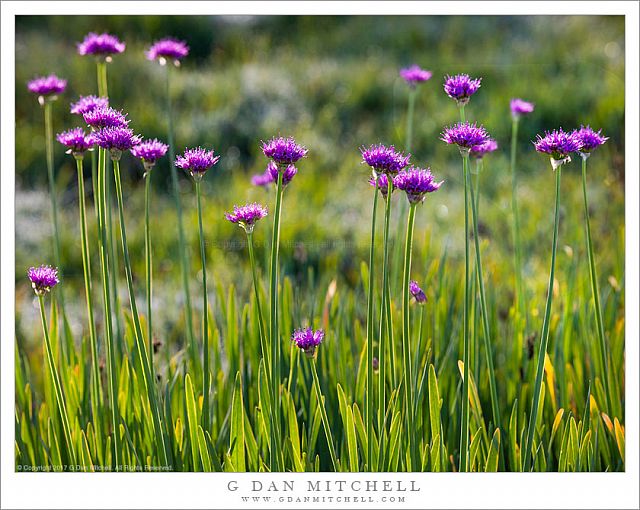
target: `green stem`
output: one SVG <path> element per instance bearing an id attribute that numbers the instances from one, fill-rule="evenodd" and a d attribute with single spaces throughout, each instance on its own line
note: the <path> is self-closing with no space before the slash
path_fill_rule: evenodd
<path id="1" fill-rule="evenodd" d="M 412 383 L 413 381 L 410 356 L 410 310 L 409 306 L 410 296 L 409 286 L 411 267 L 411 258 L 416 209 L 416 204 L 411 202 L 410 206 L 407 224 L 404 261 L 402 294 L 403 298 L 402 304 L 403 322 L 402 349 L 404 364 L 404 383 L 405 405 L 405 415 L 409 447 L 410 459 L 410 463 L 407 470 L 410 471 L 418 466 L 414 442 L 414 419 L 413 406 L 415 387 Z"/>
<path id="2" fill-rule="evenodd" d="M 52 349 L 46 318 L 44 301 L 42 295 L 38 295 L 40 311 L 45 343 L 45 350 L 56 397 L 57 404 L 61 419 L 65 437 L 71 458 L 70 459 L 73 464 L 77 463 L 74 444 L 71 435 L 71 429 L 61 384 Z"/>
<path id="3" fill-rule="evenodd" d="M 119 427 L 118 389 L 113 337 L 112 314 L 109 272 L 109 263 L 106 224 L 105 196 L 106 170 L 106 149 L 98 148 L 98 208 L 100 217 L 99 240 L 104 312 L 106 344 L 106 361 L 109 395 L 111 411 L 111 420 L 114 454 L 113 458 L 116 471 L 119 471 L 120 444 Z"/>
<path id="4" fill-rule="evenodd" d="M 197 206 L 199 230 L 200 251 L 202 268 L 203 306 L 203 400 L 202 421 L 204 430 L 209 432 L 209 404 L 210 384 L 211 380 L 209 359 L 210 355 L 209 348 L 208 304 L 206 264 L 206 257 L 202 213 L 201 197 L 200 180 L 194 179 L 197 198 Z"/>
<path id="5" fill-rule="evenodd" d="M 154 370 L 152 324 L 152 255 L 149 211 L 150 201 L 150 192 L 151 170 L 145 171 L 145 262 L 147 317 L 147 335 L 149 362 L 152 375 Z"/>
<path id="6" fill-rule="evenodd" d="M 586 235 L 591 287 L 594 303 L 596 315 L 596 321 L 603 375 L 603 381 L 609 413 L 614 414 L 614 409 L 612 404 L 613 400 L 610 393 L 608 355 L 599 293 L 597 273 L 591 234 L 588 204 L 586 179 L 587 157 L 582 156 L 582 183 L 584 204 L 585 222 L 585 231 Z"/>
<path id="7" fill-rule="evenodd" d="M 316 367 L 316 361 L 314 358 L 311 363 L 313 377 L 316 394 L 321 413 L 321 417 L 326 438 L 328 445 L 334 471 L 335 472 L 339 472 L 339 465 L 336 454 L 331 431 L 324 403 L 324 398 L 321 390 Z"/>
<path id="8" fill-rule="evenodd" d="M 367 322 L 366 326 L 367 344 L 367 384 L 366 407 L 367 433 L 368 440 L 367 459 L 367 464 L 370 471 L 374 472 L 373 459 L 373 426 L 374 414 L 373 407 L 374 401 L 373 378 L 373 358 L 374 304 L 374 284 L 375 280 L 374 273 L 375 239 L 377 208 L 378 197 L 379 193 L 378 186 L 378 178 L 376 174 L 376 184 L 374 191 L 372 214 L 371 235 L 369 261 L 368 295 L 367 304 Z"/>
<path id="9" fill-rule="evenodd" d="M 172 113 L 172 104 L 170 90 L 170 65 L 166 65 L 166 102 L 169 148 L 171 181 L 174 200 L 177 215 L 178 231 L 178 244 L 182 278 L 183 291 L 185 298 L 185 318 L 187 333 L 187 340 L 191 353 L 192 363 L 196 363 L 198 359 L 197 352 L 197 347 L 193 330 L 191 296 L 189 289 L 189 277 L 190 273 L 189 262 L 187 255 L 187 248 L 185 240 L 183 215 L 176 167 L 175 166 L 175 152 Z"/>
<path id="10" fill-rule="evenodd" d="M 143 372 L 143 382 L 150 404 L 158 457 L 163 466 L 167 466 L 167 454 L 164 433 L 161 425 L 160 408 L 156 392 L 156 387 L 150 366 L 136 302 L 133 285 L 133 279 L 125 227 L 123 199 L 120 172 L 119 161 L 114 159 L 113 166 L 119 217 L 121 238 L 130 305 L 134 328 L 134 336 L 139 359 Z"/>
<path id="11" fill-rule="evenodd" d="M 266 343 L 266 338 L 264 321 L 260 297 L 259 280 L 256 267 L 254 251 L 253 236 L 253 232 L 247 232 L 248 249 L 252 273 L 254 292 L 259 321 L 259 328 L 260 342 L 262 351 L 262 355 L 265 360 L 266 365 L 270 367 L 270 355 Z"/>
<path id="12" fill-rule="evenodd" d="M 272 415 L 273 421 L 272 434 L 271 468 L 280 470 L 284 468 L 278 464 L 281 453 L 279 433 L 280 427 L 280 393 L 279 389 L 281 373 L 280 362 L 280 345 L 278 321 L 278 270 L 280 227 L 281 211 L 283 194 L 282 173 L 279 169 L 277 178 L 276 199 L 272 237 L 270 279 L 270 338 L 272 354 L 272 398 L 273 406 Z"/>
<path id="13" fill-rule="evenodd" d="M 464 200 L 464 229 L 465 251 L 465 280 L 464 303 L 463 332 L 464 351 L 463 356 L 464 373 L 463 378 L 462 413 L 460 444 L 460 471 L 464 472 L 468 470 L 468 452 L 469 430 L 469 362 L 470 346 L 469 323 L 469 303 L 470 291 L 469 264 L 470 260 L 469 253 L 469 193 L 468 184 L 469 180 L 468 157 L 463 157 Z M 463 114 L 463 107 L 461 107 L 461 117 Z"/>
<path id="14" fill-rule="evenodd" d="M 528 427 L 527 436 L 524 446 L 523 472 L 530 471 L 531 467 L 531 462 L 533 441 L 536 425 L 545 358 L 547 349 L 549 334 L 550 318 L 553 295 L 553 290 L 556 256 L 559 221 L 560 197 L 561 165 L 556 170 L 556 186 L 554 226 L 551 259 L 551 265 L 547 293 L 545 311 L 540 339 L 539 355 L 537 361 L 536 378 L 533 393 L 533 398 Z"/>
<path id="15" fill-rule="evenodd" d="M 92 385 L 91 389 L 92 397 L 92 409 L 94 416 L 93 418 L 97 435 L 100 439 L 101 431 L 101 417 L 100 413 L 102 392 L 99 369 L 97 340 L 97 336 L 94 316 L 93 311 L 92 280 L 90 262 L 90 255 L 87 228 L 84 181 L 83 170 L 83 157 L 76 157 L 77 175 L 78 182 L 79 216 L 81 235 L 83 271 L 89 328 L 92 363 Z M 98 444 L 102 444 L 99 439 Z"/>

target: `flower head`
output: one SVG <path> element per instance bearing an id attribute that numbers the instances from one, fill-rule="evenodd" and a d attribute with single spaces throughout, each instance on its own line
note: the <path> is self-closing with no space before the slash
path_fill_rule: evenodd
<path id="1" fill-rule="evenodd" d="M 464 105 L 468 103 L 469 99 L 480 87 L 482 78 L 472 79 L 466 74 L 458 74 L 460 75 L 451 76 L 447 75 L 444 84 L 444 89 L 447 95 L 458 102 L 458 104 Z"/>
<path id="2" fill-rule="evenodd" d="M 267 164 L 267 166 L 264 173 L 252 176 L 251 181 L 252 185 L 267 187 L 271 184 L 276 184 L 277 182 L 279 171 L 282 175 L 282 183 L 283 187 L 288 185 L 297 173 L 297 169 L 295 165 L 291 164 L 282 169 L 283 168 L 272 161 Z"/>
<path id="3" fill-rule="evenodd" d="M 248 204 L 239 207 L 234 205 L 233 211 L 225 213 L 225 217 L 227 220 L 240 226 L 248 233 L 252 232 L 256 222 L 261 219 L 267 216 L 268 213 L 266 208 L 256 202 Z"/>
<path id="4" fill-rule="evenodd" d="M 265 172 L 261 174 L 256 174 L 252 176 L 251 180 L 251 184 L 255 186 L 260 186 L 267 187 L 274 182 L 268 169 L 268 168 Z"/>
<path id="5" fill-rule="evenodd" d="M 83 115 L 86 113 L 94 110 L 101 107 L 103 108 L 109 106 L 109 99 L 106 97 L 100 97 L 93 95 L 87 96 L 80 96 L 77 102 L 71 103 L 70 108 L 70 113 L 75 114 Z"/>
<path id="6" fill-rule="evenodd" d="M 394 146 L 386 146 L 382 144 L 373 144 L 367 148 L 362 146 L 361 150 L 363 162 L 370 166 L 376 174 L 382 173 L 390 175 L 394 175 L 409 165 L 411 155 L 405 155 L 404 153 L 396 151 Z"/>
<path id="7" fill-rule="evenodd" d="M 417 65 L 413 65 L 408 68 L 401 69 L 399 73 L 401 77 L 405 80 L 410 87 L 415 88 L 418 83 L 425 82 L 429 80 L 432 76 L 432 73 L 430 71 L 422 69 Z"/>
<path id="8" fill-rule="evenodd" d="M 417 167 L 413 167 L 402 171 L 395 176 L 393 180 L 393 186 L 405 192 L 410 203 L 413 204 L 421 202 L 426 198 L 426 194 L 438 190 L 444 181 L 436 182 L 429 168 L 424 169 Z"/>
<path id="9" fill-rule="evenodd" d="M 185 42 L 172 38 L 164 38 L 154 43 L 145 53 L 148 60 L 158 60 L 161 65 L 165 65 L 167 60 L 173 60 L 177 66 L 180 60 L 189 54 L 189 47 Z"/>
<path id="10" fill-rule="evenodd" d="M 56 138 L 58 142 L 65 146 L 68 154 L 72 154 L 78 158 L 82 158 L 85 152 L 92 149 L 94 144 L 94 139 L 92 134 L 86 134 L 83 128 L 79 127 L 59 133 Z"/>
<path id="11" fill-rule="evenodd" d="M 121 111 L 116 110 L 109 106 L 99 106 L 91 110 L 87 111 L 83 114 L 84 121 L 91 127 L 96 130 L 108 127 L 128 127 L 129 121 L 126 117 L 127 115 Z"/>
<path id="12" fill-rule="evenodd" d="M 427 300 L 426 294 L 424 292 L 420 287 L 416 281 L 411 280 L 409 286 L 409 290 L 411 294 L 415 299 L 417 303 L 422 304 L 426 302 Z"/>
<path id="13" fill-rule="evenodd" d="M 30 81 L 29 81 L 27 86 L 29 91 L 37 95 L 39 103 L 43 106 L 46 101 L 52 101 L 56 99 L 58 94 L 62 93 L 66 90 L 67 81 L 58 77 L 54 74 L 50 74 L 49 76 L 43 77 L 37 77 Z"/>
<path id="14" fill-rule="evenodd" d="M 588 154 L 593 150 L 603 144 L 608 140 L 608 137 L 601 136 L 602 130 L 595 132 L 589 125 L 585 126 L 581 126 L 579 130 L 574 131 L 575 137 L 583 144 L 579 150 L 581 153 Z"/>
<path id="15" fill-rule="evenodd" d="M 570 154 L 581 150 L 582 146 L 582 141 L 578 137 L 575 131 L 570 133 L 564 132 L 561 128 L 550 132 L 546 131 L 543 137 L 538 134 L 536 140 L 532 142 L 536 151 L 551 155 L 552 165 L 554 170 L 560 165 L 571 161 Z"/>
<path id="16" fill-rule="evenodd" d="M 470 150 L 474 147 L 485 144 L 490 139 L 489 135 L 483 126 L 477 126 L 476 123 L 472 124 L 465 122 L 459 122 L 452 126 L 446 127 L 442 134 L 441 140 L 449 144 L 456 144 L 463 150 Z"/>
<path id="17" fill-rule="evenodd" d="M 58 273 L 58 269 L 47 265 L 42 265 L 38 267 L 32 267 L 28 269 L 27 275 L 32 285 L 32 287 L 37 296 L 41 296 L 49 292 L 53 287 L 59 283 Z"/>
<path id="18" fill-rule="evenodd" d="M 143 141 L 130 149 L 133 156 L 141 160 L 146 170 L 148 171 L 155 166 L 156 161 L 165 155 L 169 147 L 169 146 L 156 139 Z"/>
<path id="19" fill-rule="evenodd" d="M 313 358 L 316 354 L 316 348 L 322 343 L 324 336 L 324 331 L 320 329 L 314 332 L 312 328 L 308 327 L 307 328 L 299 329 L 293 332 L 291 339 L 308 357 Z"/>
<path id="20" fill-rule="evenodd" d="M 110 151 L 112 160 L 119 160 L 123 151 L 129 150 L 141 142 L 141 138 L 137 135 L 128 127 L 106 127 L 93 134 L 95 142 L 99 147 Z"/>
<path id="21" fill-rule="evenodd" d="M 283 137 L 275 137 L 267 142 L 262 142 L 262 150 L 265 156 L 272 159 L 277 165 L 287 165 L 295 163 L 300 159 L 306 156 L 308 149 L 296 143 L 292 137 L 285 138 Z"/>
<path id="22" fill-rule="evenodd" d="M 510 107 L 513 118 L 518 118 L 524 114 L 528 114 L 534 111 L 535 104 L 528 102 L 518 98 L 513 98 L 510 103 Z"/>
<path id="23" fill-rule="evenodd" d="M 388 178 L 386 174 L 377 174 L 377 186 L 380 191 L 382 197 L 386 199 L 388 191 Z M 376 177 L 371 176 L 369 180 L 370 185 L 376 187 Z M 393 193 L 393 188 L 392 191 Z"/>
<path id="24" fill-rule="evenodd" d="M 498 143 L 493 139 L 489 139 L 482 144 L 472 147 L 470 151 L 470 156 L 479 159 L 485 156 L 485 155 L 498 149 Z"/>
<path id="25" fill-rule="evenodd" d="M 197 180 L 202 179 L 207 170 L 217 164 L 221 156 L 216 156 L 213 150 L 209 151 L 201 147 L 185 150 L 184 154 L 176 157 L 175 166 L 189 172 L 193 178 Z"/>
<path id="26" fill-rule="evenodd" d="M 113 54 L 119 54 L 125 51 L 126 44 L 120 41 L 117 37 L 107 33 L 97 34 L 92 32 L 86 35 L 82 43 L 78 43 L 77 47 L 79 55 L 95 55 L 100 57 L 104 57 L 106 61 L 110 61 Z"/>

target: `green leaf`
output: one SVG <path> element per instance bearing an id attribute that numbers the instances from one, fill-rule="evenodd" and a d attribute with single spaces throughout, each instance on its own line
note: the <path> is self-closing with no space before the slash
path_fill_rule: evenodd
<path id="1" fill-rule="evenodd" d="M 185 402 L 187 410 L 187 414 L 191 452 L 193 465 L 192 468 L 194 471 L 198 471 L 200 467 L 199 459 L 198 432 L 198 419 L 197 408 L 190 375 L 186 373 L 185 380 Z"/>
<path id="2" fill-rule="evenodd" d="M 487 457 L 487 461 L 485 467 L 485 472 L 498 472 L 498 466 L 500 446 L 500 430 L 496 429 L 492 438 L 489 450 Z"/>
<path id="3" fill-rule="evenodd" d="M 212 467 L 210 458 L 203 429 L 199 424 L 197 430 L 197 439 L 200 457 L 202 461 L 203 468 L 205 472 L 212 472 Z"/>
<path id="4" fill-rule="evenodd" d="M 236 373 L 232 405 L 230 441 L 230 454 L 232 462 L 238 472 L 246 472 L 245 453 L 244 413 L 242 390 L 240 372 Z"/>

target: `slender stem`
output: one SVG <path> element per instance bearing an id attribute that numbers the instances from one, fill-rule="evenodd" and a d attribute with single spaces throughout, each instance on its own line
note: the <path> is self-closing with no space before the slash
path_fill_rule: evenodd
<path id="1" fill-rule="evenodd" d="M 469 368 L 470 346 L 469 323 L 469 308 L 470 288 L 469 267 L 470 263 L 469 250 L 469 193 L 468 184 L 469 180 L 468 157 L 463 157 L 464 200 L 464 229 L 465 251 L 465 280 L 464 303 L 463 334 L 464 349 L 463 354 L 464 373 L 463 378 L 462 411 L 462 415 L 460 445 L 460 471 L 464 472 L 468 470 L 468 452 L 469 430 Z M 463 109 L 461 106 L 461 114 Z"/>
<path id="2" fill-rule="evenodd" d="M 53 384 L 66 442 L 70 452 L 71 462 L 75 464 L 76 458 L 75 449 L 71 434 L 71 429 L 61 385 L 51 345 L 49 333 L 46 318 L 44 301 L 42 295 L 38 295 L 40 311 L 45 343 L 45 349 L 49 368 Z"/>
<path id="3" fill-rule="evenodd" d="M 416 209 L 416 204 L 411 202 L 410 206 L 407 224 L 404 261 L 402 294 L 403 298 L 402 304 L 403 322 L 402 349 L 404 364 L 404 383 L 405 405 L 405 415 L 408 439 L 409 443 L 410 463 L 407 470 L 410 471 L 418 467 L 414 441 L 414 422 L 413 404 L 415 387 L 412 383 L 413 379 L 412 375 L 410 355 L 410 313 L 409 302 L 410 298 L 409 285 L 411 266 L 411 257 Z"/>
<path id="4" fill-rule="evenodd" d="M 584 204 L 585 222 L 585 228 L 590 274 L 591 288 L 594 302 L 596 321 L 603 375 L 603 381 L 608 407 L 608 412 L 614 414 L 614 409 L 612 405 L 613 400 L 610 392 L 608 359 L 608 355 L 599 293 L 597 273 L 591 234 L 588 204 L 586 179 L 587 157 L 582 156 L 582 183 Z"/>
<path id="5" fill-rule="evenodd" d="M 164 434 L 161 424 L 160 410 L 155 383 L 150 366 L 136 302 L 133 285 L 133 279 L 125 227 L 122 189 L 119 164 L 119 160 L 113 160 L 114 175 L 119 217 L 121 238 L 130 305 L 134 328 L 134 337 L 140 363 L 143 370 L 143 381 L 148 397 L 151 409 L 154 432 L 159 459 L 163 466 L 167 466 L 167 455 Z"/>
<path id="6" fill-rule="evenodd" d="M 405 147 L 407 152 L 411 152 L 412 147 L 414 116 L 415 102 L 417 93 L 417 89 L 414 87 L 412 87 L 409 92 L 407 115 L 406 140 Z"/>
<path id="7" fill-rule="evenodd" d="M 247 232 L 248 249 L 252 273 L 254 292 L 259 321 L 259 331 L 262 355 L 265 360 L 266 365 L 270 366 L 270 356 L 266 342 L 266 338 L 265 327 L 261 303 L 260 297 L 259 282 L 256 266 L 254 253 L 253 234 L 252 232 Z"/>
<path id="8" fill-rule="evenodd" d="M 99 240 L 104 312 L 106 344 L 106 361 L 109 395 L 111 411 L 111 420 L 114 454 L 113 458 L 116 471 L 120 469 L 119 461 L 120 449 L 118 395 L 117 372 L 115 364 L 115 359 L 113 336 L 112 316 L 108 250 L 106 226 L 105 194 L 106 170 L 106 149 L 98 148 L 98 206 L 100 218 L 100 233 Z"/>
<path id="9" fill-rule="evenodd" d="M 203 297 L 203 404 L 202 417 L 203 429 L 209 431 L 209 404 L 210 384 L 211 380 L 209 359 L 210 355 L 209 348 L 208 304 L 206 264 L 206 257 L 202 213 L 201 197 L 200 180 L 194 179 L 197 198 L 197 206 L 199 230 L 200 250 L 201 258 Z"/>
<path id="10" fill-rule="evenodd" d="M 76 157 L 77 175 L 78 183 L 79 217 L 81 235 L 82 253 L 83 271 L 89 328 L 92 363 L 92 388 L 91 386 L 93 418 L 95 425 L 96 434 L 100 437 L 101 431 L 100 423 L 101 395 L 102 393 L 98 357 L 97 336 L 94 316 L 93 311 L 92 278 L 91 273 L 89 244 L 87 230 L 85 195 L 83 169 L 83 157 Z"/>
<path id="11" fill-rule="evenodd" d="M 560 197 L 561 165 L 556 170 L 556 186 L 554 226 L 551 259 L 551 265 L 547 293 L 545 311 L 540 339 L 540 343 L 532 405 L 530 414 L 526 440 L 524 446 L 523 472 L 531 470 L 531 462 L 533 441 L 536 425 L 545 358 L 548 344 L 550 319 L 551 309 L 553 297 L 553 290 L 556 255 L 559 221 Z"/>
<path id="12" fill-rule="evenodd" d="M 512 123 L 512 134 L 511 147 L 510 166 L 512 181 L 512 195 L 511 202 L 513 222 L 514 262 L 515 273 L 516 295 L 516 321 L 517 328 L 516 332 L 520 345 L 518 352 L 518 358 L 522 355 L 524 336 L 523 326 L 526 330 L 527 318 L 527 308 L 524 293 L 521 264 L 522 264 L 519 216 L 517 201 L 517 185 L 516 162 L 517 141 L 519 118 L 514 115 Z"/>
<path id="13" fill-rule="evenodd" d="M 315 390 L 321 413 L 321 417 L 326 438 L 328 445 L 334 471 L 335 472 L 339 472 L 339 465 L 336 454 L 331 431 L 324 403 L 324 398 L 321 390 L 316 367 L 316 361 L 314 358 L 311 364 Z"/>
<path id="14" fill-rule="evenodd" d="M 154 366 L 153 352 L 152 319 L 152 251 L 151 244 L 150 221 L 149 211 L 150 201 L 150 192 L 151 170 L 145 171 L 145 255 L 146 293 L 147 315 L 147 335 L 149 362 L 152 374 Z"/>
<path id="15" fill-rule="evenodd" d="M 196 362 L 198 358 L 193 326 L 191 298 L 189 287 L 189 280 L 190 270 L 184 231 L 184 224 L 178 179 L 175 164 L 175 153 L 170 85 L 170 65 L 166 65 L 166 102 L 168 133 L 170 164 L 170 171 L 174 201 L 177 215 L 178 231 L 178 244 L 181 268 L 183 291 L 185 298 L 185 318 L 188 344 L 191 351 L 192 362 Z"/>
<path id="16" fill-rule="evenodd" d="M 281 454 L 279 433 L 280 427 L 280 389 L 279 391 L 281 374 L 280 361 L 280 345 L 278 321 L 278 270 L 280 227 L 281 211 L 283 194 L 282 171 L 278 171 L 273 231 L 272 234 L 270 288 L 270 338 L 272 354 L 272 397 L 273 407 L 272 414 L 273 422 L 271 431 L 274 435 L 272 438 L 271 469 L 282 469 L 278 462 Z"/>
<path id="17" fill-rule="evenodd" d="M 374 188 L 374 193 L 372 213 L 371 236 L 369 258 L 368 296 L 367 301 L 367 322 L 366 326 L 367 344 L 367 384 L 366 407 L 367 435 L 368 439 L 367 458 L 367 464 L 370 471 L 374 472 L 373 459 L 373 426 L 374 414 L 373 407 L 374 401 L 373 378 L 373 360 L 374 302 L 374 289 L 375 275 L 374 266 L 376 221 L 377 211 L 377 204 L 379 192 L 378 185 L 378 176 L 376 175 L 376 185 Z"/>

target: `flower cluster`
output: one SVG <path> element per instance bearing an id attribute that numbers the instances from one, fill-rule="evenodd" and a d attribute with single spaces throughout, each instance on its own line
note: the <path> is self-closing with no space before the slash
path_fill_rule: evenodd
<path id="1" fill-rule="evenodd" d="M 141 142 L 141 138 L 134 134 L 133 130 L 127 127 L 114 126 L 116 127 L 106 127 L 98 131 L 93 134 L 95 142 L 99 147 L 110 151 L 111 159 L 118 161 L 123 151 L 129 150 Z"/>
<path id="2" fill-rule="evenodd" d="M 93 55 L 105 58 L 106 61 L 110 61 L 113 54 L 119 54 L 125 51 L 126 44 L 120 41 L 117 37 L 107 33 L 98 34 L 91 32 L 84 39 L 82 43 L 78 43 L 77 47 L 79 55 Z"/>
<path id="3" fill-rule="evenodd" d="M 403 170 L 394 177 L 393 182 L 393 186 L 405 192 L 410 203 L 415 204 L 424 201 L 427 193 L 433 192 L 439 189 L 443 182 L 436 182 L 429 168 L 424 169 L 417 167 L 412 167 L 407 170 Z"/>
<path id="4" fill-rule="evenodd" d="M 213 150 L 207 150 L 201 147 L 185 150 L 184 154 L 176 157 L 175 166 L 189 172 L 192 177 L 196 180 L 201 180 L 208 169 L 209 169 L 219 162 L 220 156 L 215 155 Z"/>
<path id="5" fill-rule="evenodd" d="M 424 292 L 415 280 L 411 280 L 409 286 L 409 290 L 411 294 L 415 299 L 418 304 L 424 304 L 427 300 L 426 294 Z"/>
<path id="6" fill-rule="evenodd" d="M 164 38 L 154 43 L 145 53 L 148 60 L 158 60 L 161 65 L 165 65 L 167 60 L 173 60 L 176 65 L 179 65 L 179 61 L 189 54 L 189 47 L 185 42 L 172 38 Z"/>
<path id="7" fill-rule="evenodd" d="M 27 275 L 32 285 L 32 287 L 37 296 L 41 296 L 47 293 L 59 283 L 58 273 L 58 269 L 47 265 L 42 265 L 38 267 L 32 267 L 28 269 Z"/>
<path id="8" fill-rule="evenodd" d="M 296 345 L 299 348 L 310 358 L 314 358 L 316 354 L 316 348 L 322 343 L 324 336 L 324 331 L 320 329 L 314 332 L 312 328 L 309 327 L 300 329 L 293 332 L 291 339 Z"/>
<path id="9" fill-rule="evenodd" d="M 94 143 L 94 139 L 93 134 L 86 134 L 83 128 L 78 127 L 60 133 L 56 136 L 57 141 L 67 148 L 67 154 L 71 154 L 76 158 L 82 158 L 85 151 L 92 150 Z"/>
<path id="10" fill-rule="evenodd" d="M 488 139 L 487 141 L 479 145 L 473 146 L 470 151 L 470 156 L 474 158 L 479 159 L 483 158 L 485 155 L 498 149 L 498 143 L 493 139 Z"/>
<path id="11" fill-rule="evenodd" d="M 411 88 L 415 88 L 418 83 L 426 82 L 432 77 L 432 73 L 430 71 L 422 69 L 417 65 L 413 65 L 408 68 L 401 69 L 399 73 L 401 77 L 402 77 Z"/>
<path id="12" fill-rule="evenodd" d="M 275 163 L 281 166 L 289 165 L 295 163 L 300 159 L 306 156 L 308 150 L 304 147 L 296 143 L 296 141 L 291 137 L 286 138 L 282 137 L 275 137 L 267 142 L 262 142 L 262 152 Z"/>
<path id="13" fill-rule="evenodd" d="M 386 199 L 388 191 L 388 177 L 384 174 L 378 174 L 377 177 L 377 186 L 381 193 L 382 197 Z M 370 184 L 375 187 L 376 185 L 376 177 L 371 176 L 369 180 Z M 393 193 L 393 188 L 392 191 Z"/>
<path id="14" fill-rule="evenodd" d="M 513 117 L 517 119 L 524 114 L 528 114 L 534 111 L 534 104 L 523 100 L 518 98 L 513 98 L 510 103 L 510 109 Z"/>
<path id="15" fill-rule="evenodd" d="M 480 87 L 482 78 L 472 79 L 466 74 L 458 74 L 460 75 L 451 76 L 447 75 L 444 84 L 444 90 L 449 97 L 456 100 L 459 105 L 464 105 L 468 103 L 470 98 Z"/>
<path id="16" fill-rule="evenodd" d="M 396 151 L 394 146 L 386 146 L 382 144 L 373 144 L 369 148 L 361 147 L 361 151 L 363 162 L 370 166 L 376 175 L 382 173 L 389 175 L 394 175 L 409 165 L 411 155 L 406 155 L 401 152 Z"/>
<path id="17" fill-rule="evenodd" d="M 56 99 L 58 94 L 62 93 L 66 90 L 67 81 L 58 77 L 54 74 L 50 74 L 49 76 L 43 77 L 37 77 L 28 82 L 27 86 L 29 91 L 39 96 L 38 99 L 42 105 L 47 101 L 52 101 Z"/>
<path id="18" fill-rule="evenodd" d="M 240 226 L 249 234 L 252 232 L 256 222 L 261 219 L 267 216 L 268 213 L 266 208 L 257 203 L 251 203 L 239 207 L 234 205 L 233 211 L 224 214 L 227 220 Z"/>
<path id="19" fill-rule="evenodd" d="M 296 175 L 298 171 L 295 165 L 291 164 L 287 166 L 280 172 L 280 167 L 272 161 L 267 164 L 267 166 L 264 173 L 255 175 L 251 178 L 251 183 L 256 186 L 261 186 L 266 187 L 277 182 L 279 172 L 282 174 L 282 185 L 283 187 L 287 186 Z"/>
<path id="20" fill-rule="evenodd" d="M 580 141 L 581 145 L 579 152 L 585 154 L 589 154 L 593 150 L 603 144 L 608 140 L 608 137 L 601 136 L 602 130 L 595 132 L 589 125 L 585 126 L 581 126 L 579 130 L 574 131 L 575 137 Z"/>
<path id="21" fill-rule="evenodd" d="M 147 172 L 153 168 L 157 160 L 165 155 L 169 147 L 169 146 L 156 139 L 152 139 L 141 142 L 130 149 L 131 154 L 142 161 L 144 167 Z"/>
<path id="22" fill-rule="evenodd" d="M 93 95 L 87 96 L 80 96 L 77 102 L 71 103 L 70 108 L 70 113 L 73 114 L 83 115 L 94 110 L 98 108 L 105 108 L 109 106 L 109 99 L 106 97 L 100 97 Z"/>
<path id="23" fill-rule="evenodd" d="M 126 114 L 109 106 L 98 106 L 93 109 L 87 111 L 83 114 L 83 118 L 86 124 L 95 130 L 111 127 L 128 127 L 129 121 Z"/>
<path id="24" fill-rule="evenodd" d="M 575 131 L 569 133 L 564 131 L 560 128 L 551 132 L 545 132 L 544 136 L 537 135 L 537 139 L 533 142 L 536 151 L 550 155 L 552 159 L 552 166 L 555 168 L 562 164 L 570 161 L 570 153 L 580 151 L 582 147 L 582 142 Z"/>
<path id="25" fill-rule="evenodd" d="M 470 150 L 475 147 L 486 143 L 490 138 L 487 132 L 483 126 L 479 126 L 465 122 L 459 122 L 452 126 L 446 128 L 442 134 L 441 140 L 449 144 L 454 144 L 459 146 L 461 150 Z"/>

